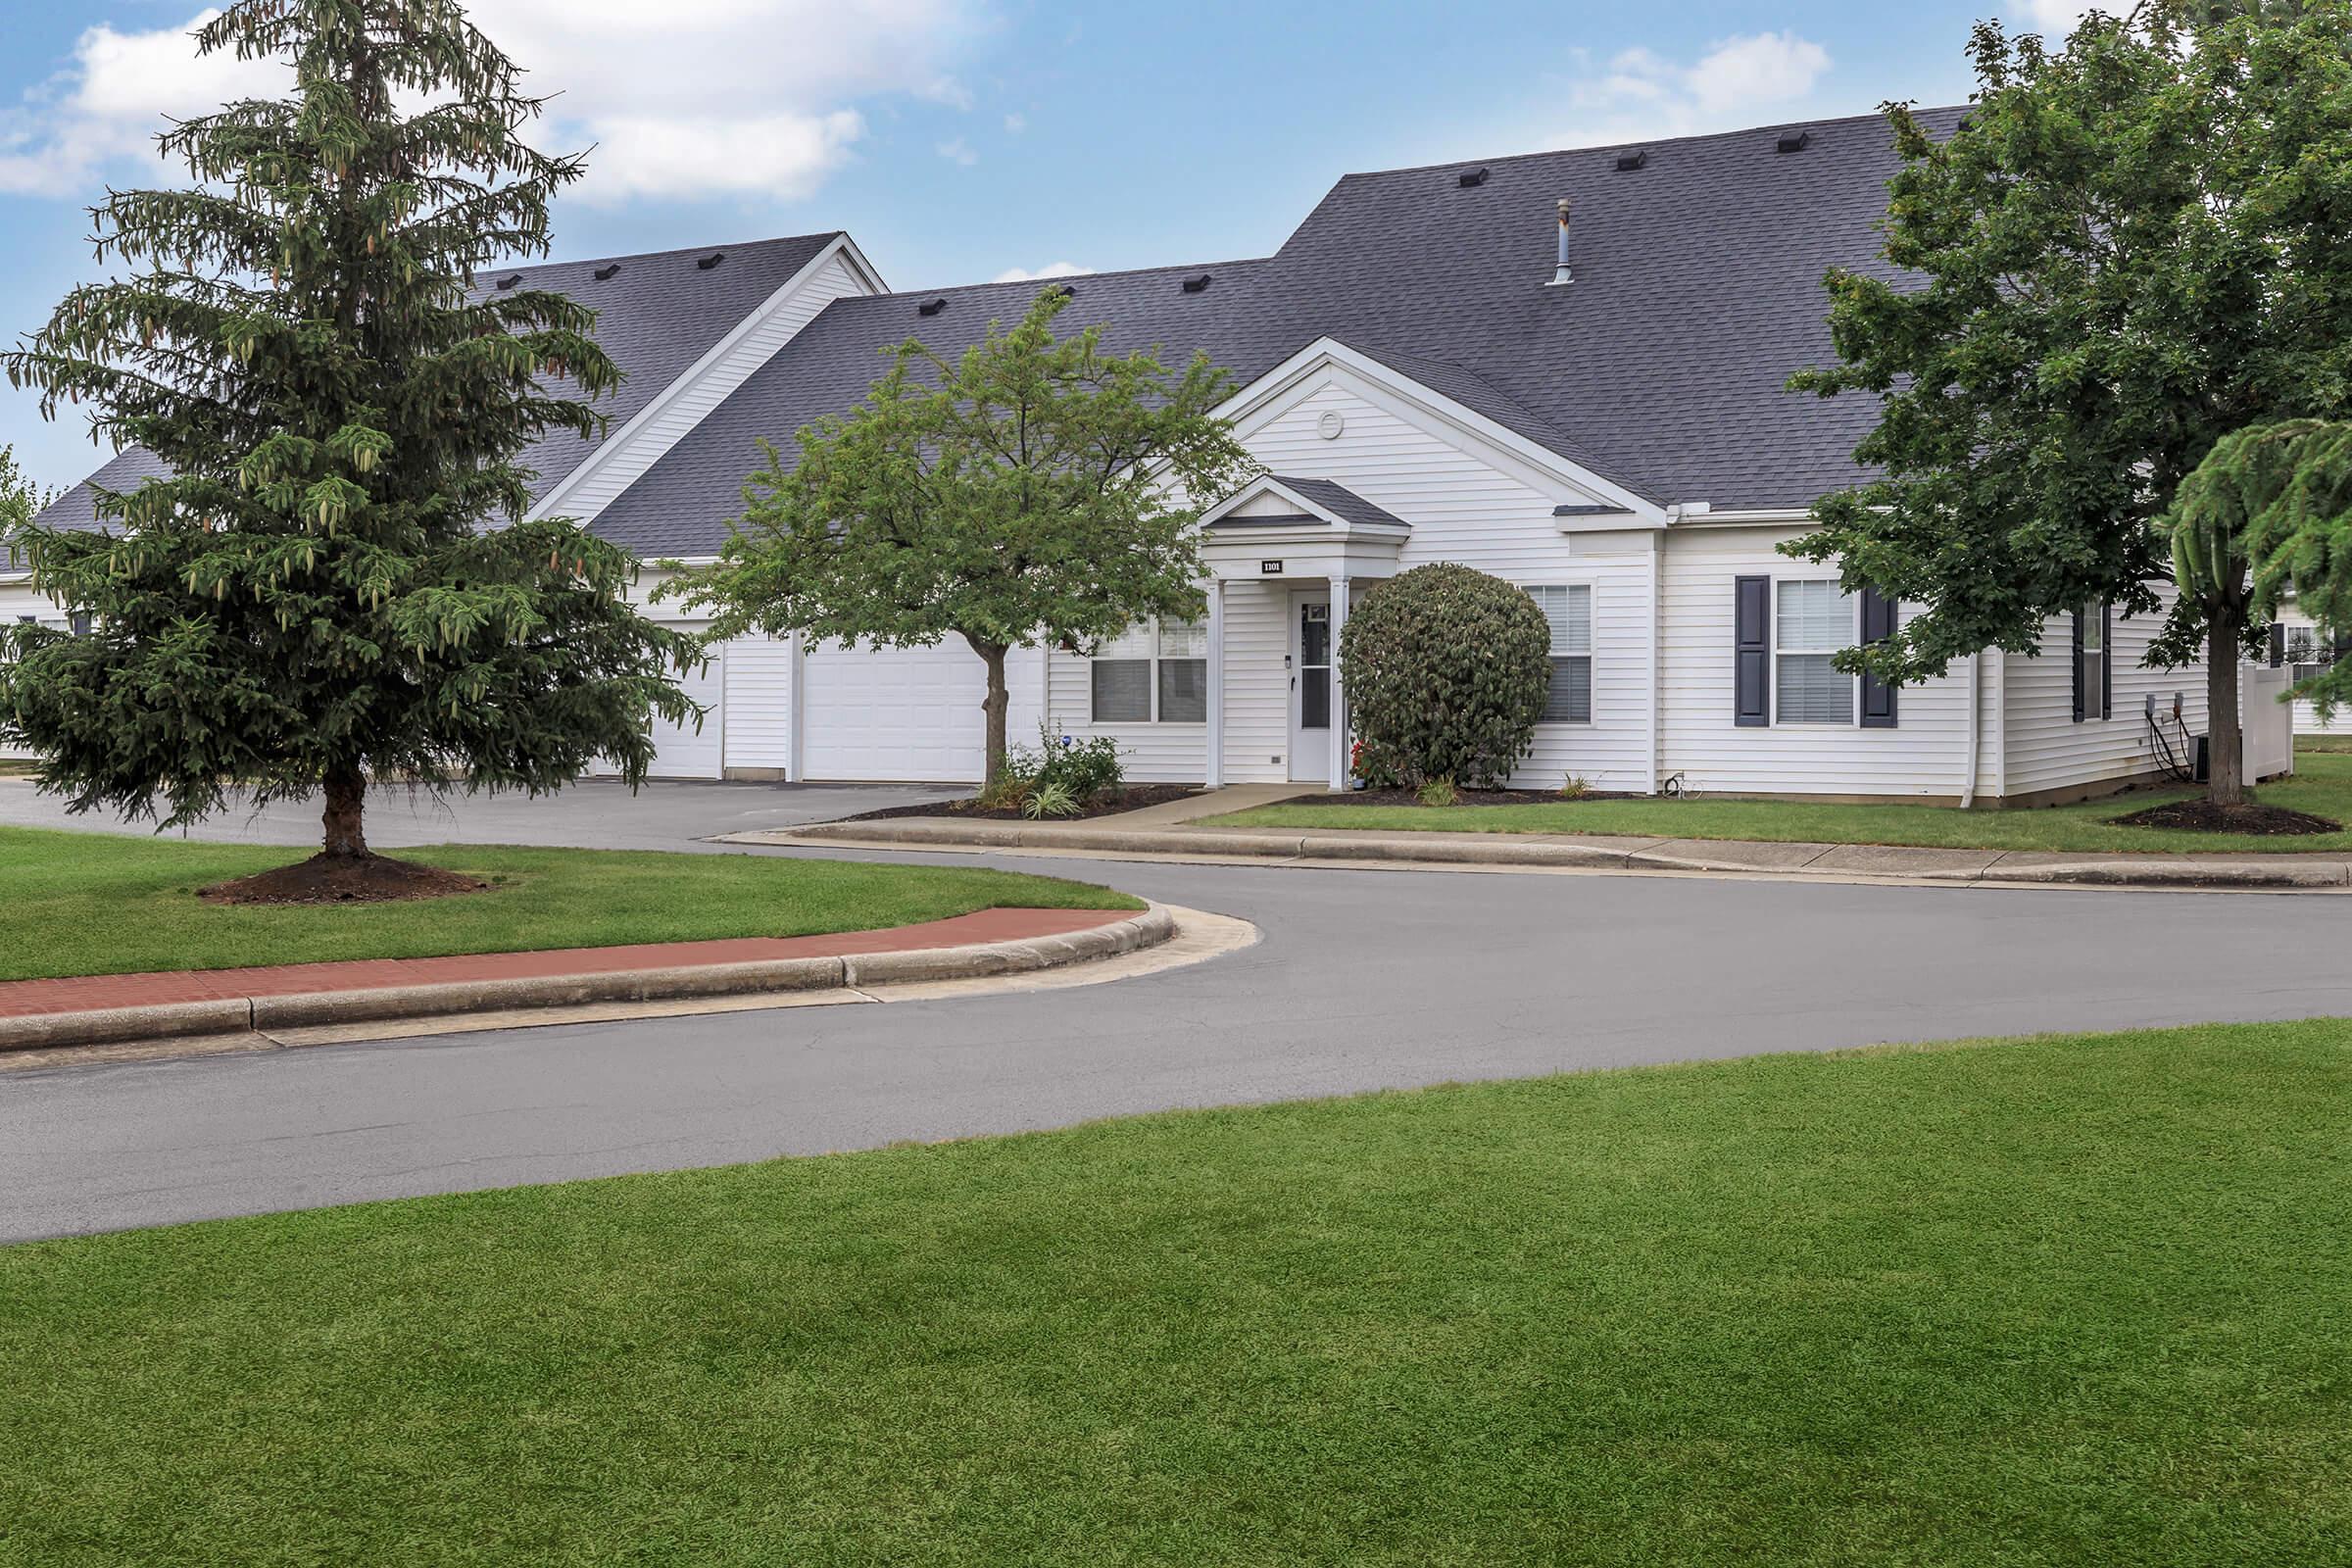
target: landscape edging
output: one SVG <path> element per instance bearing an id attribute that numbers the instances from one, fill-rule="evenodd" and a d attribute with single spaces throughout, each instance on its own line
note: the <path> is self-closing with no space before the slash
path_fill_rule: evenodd
<path id="1" fill-rule="evenodd" d="M 826 990 L 901 981 L 974 978 L 1032 971 L 1116 956 L 1159 945 L 1175 936 L 1174 918 L 1156 902 L 1141 911 L 1081 931 L 946 948 L 717 964 L 659 966 L 632 970 L 214 1000 L 0 1017 L 0 1052 L 124 1044 L 138 1041 L 591 1004 Z"/>
<path id="2" fill-rule="evenodd" d="M 2339 855 L 2312 860 L 2285 855 L 2225 864 L 2194 858 L 2098 858 L 2007 864 L 2008 852 L 1984 852 L 1994 858 L 1984 866 L 1962 870 L 1923 860 L 1944 851 L 1925 849 L 1919 867 L 1864 871 L 1710 858 L 1706 855 L 1582 845 L 1505 835 L 1460 835 L 1440 840 L 1327 829 L 1311 832 L 1035 826 L 908 818 L 808 824 L 786 830 L 724 836 L 729 841 L 893 846 L 963 846 L 1011 851 L 1045 849 L 1141 855 L 1194 855 L 1291 860 L 1544 866 L 1636 871 L 1691 871 L 1713 874 L 1920 880 L 1959 884 L 2071 885 L 2083 887 L 2308 889 L 2352 886 L 2352 859 Z M 1869 846 L 1893 856 L 1902 854 L 1903 846 Z M 1820 845 L 1823 854 L 1855 846 Z"/>

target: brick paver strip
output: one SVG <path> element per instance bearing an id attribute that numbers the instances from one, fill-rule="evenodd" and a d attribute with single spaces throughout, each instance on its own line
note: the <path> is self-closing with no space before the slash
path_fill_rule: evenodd
<path id="1" fill-rule="evenodd" d="M 678 965 L 716 964 L 945 948 L 1064 934 L 1131 918 L 1132 910 L 994 908 L 915 925 L 788 938 L 745 938 L 444 956 L 315 962 L 271 966 L 121 974 L 0 982 L 0 1016 L 25 1016 L 150 1004 L 449 983 L 604 973 Z"/>

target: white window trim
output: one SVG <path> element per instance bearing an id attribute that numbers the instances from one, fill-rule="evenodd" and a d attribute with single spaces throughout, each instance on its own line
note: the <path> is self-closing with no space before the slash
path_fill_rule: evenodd
<path id="1" fill-rule="evenodd" d="M 1539 581 L 1518 583 L 1524 592 L 1540 588 L 1582 588 L 1588 591 L 1588 617 L 1589 647 L 1584 655 L 1553 655 L 1547 650 L 1547 659 L 1582 657 L 1588 662 L 1589 715 L 1582 719 L 1538 718 L 1539 727 L 1588 729 L 1597 724 L 1600 708 L 1597 656 L 1599 592 L 1597 578 L 1590 576 L 1573 577 L 1547 577 Z"/>
<path id="2" fill-rule="evenodd" d="M 1094 667 L 1102 656 L 1090 655 L 1087 659 L 1088 728 L 1102 731 L 1185 729 L 1206 729 L 1206 719 L 1164 719 L 1159 716 L 1160 699 L 1160 630 L 1163 617 L 1152 616 L 1138 624 L 1148 626 L 1152 652 L 1146 658 L 1127 657 L 1108 661 L 1116 662 L 1143 662 L 1150 666 L 1148 681 L 1152 716 L 1147 719 L 1099 719 L 1094 714 Z M 1209 656 L 1205 648 L 1199 662 L 1206 665 Z M 1200 623 L 1205 635 L 1207 623 L 1205 615 Z M 1174 660 L 1167 662 L 1186 662 L 1195 661 Z"/>
<path id="3" fill-rule="evenodd" d="M 2103 699 L 2109 683 L 2112 656 L 2111 640 L 2107 624 L 2109 608 L 2102 600 L 2084 604 L 2077 612 L 2082 629 L 2082 646 L 2077 650 L 2075 678 L 2082 686 L 2082 713 L 2078 723 L 2106 723 L 2113 719 Z M 2099 640 L 2095 656 L 2087 644 L 2094 635 Z M 2096 657 L 2096 679 L 2089 662 Z"/>
<path id="4" fill-rule="evenodd" d="M 1781 584 L 1822 582 L 1838 588 L 1850 607 L 1849 647 L 1860 644 L 1861 595 L 1844 593 L 1836 575 L 1783 575 L 1772 576 L 1772 597 L 1767 609 L 1771 654 L 1770 678 L 1770 726 L 1823 731 L 1860 728 L 1861 706 L 1858 676 L 1849 675 L 1849 716 L 1845 721 L 1785 720 L 1782 715 L 1780 669 L 1784 651 L 1779 643 Z M 1787 651 L 1791 656 L 1819 656 L 1823 650 L 1795 649 Z"/>

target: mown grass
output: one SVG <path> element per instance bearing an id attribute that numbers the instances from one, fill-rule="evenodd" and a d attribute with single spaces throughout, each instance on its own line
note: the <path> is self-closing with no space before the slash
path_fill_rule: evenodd
<path id="1" fill-rule="evenodd" d="M 495 884 L 485 892 L 409 903 L 298 906 L 216 906 L 199 900 L 197 889 L 302 859 L 307 851 L 36 829 L 0 828 L 0 980 L 368 957 L 399 957 L 754 936 L 798 936 L 907 924 L 1000 906 L 1138 908 L 1141 902 L 1098 886 L 983 868 L 945 868 L 741 856 L 463 846 L 399 851 L 399 857 L 472 874 Z"/>
<path id="2" fill-rule="evenodd" d="M 1054 1134 L 372 1205 L 34 1245 L 0 1253 L 0 1560 L 49 1564 L 2334 1564 L 2352 1551 L 2352 1024 L 2326 1021 L 1757 1059 L 1123 1121 Z"/>
<path id="3" fill-rule="evenodd" d="M 2039 809 L 1973 810 L 1907 805 L 1846 805 L 1721 798 L 1560 801 L 1515 806 L 1440 808 L 1279 804 L 1208 818 L 1197 825 L 1333 829 L 1596 834 L 1700 839 L 1896 845 L 2019 851 L 2160 853 L 2315 853 L 2352 850 L 2352 755 L 2299 747 L 2295 776 L 2258 789 L 2258 800 L 2348 824 L 2345 832 L 2285 837 L 2209 834 L 2119 824 L 2115 818 L 2198 793 L 2187 789 L 2142 791 L 2074 806 Z"/>

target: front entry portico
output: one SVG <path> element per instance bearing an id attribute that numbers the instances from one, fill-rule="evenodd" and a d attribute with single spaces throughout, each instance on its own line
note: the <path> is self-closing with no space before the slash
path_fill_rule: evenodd
<path id="1" fill-rule="evenodd" d="M 1351 598 L 1364 583 L 1395 574 L 1410 525 L 1329 481 L 1267 476 L 1205 515 L 1202 559 L 1208 569 L 1206 780 L 1212 788 L 1234 779 L 1270 777 L 1345 790 L 1350 785 L 1350 745 L 1341 646 Z M 1280 737 L 1280 753 L 1258 750 L 1259 740 Z M 1276 701 L 1281 707 L 1280 728 L 1273 728 Z"/>

